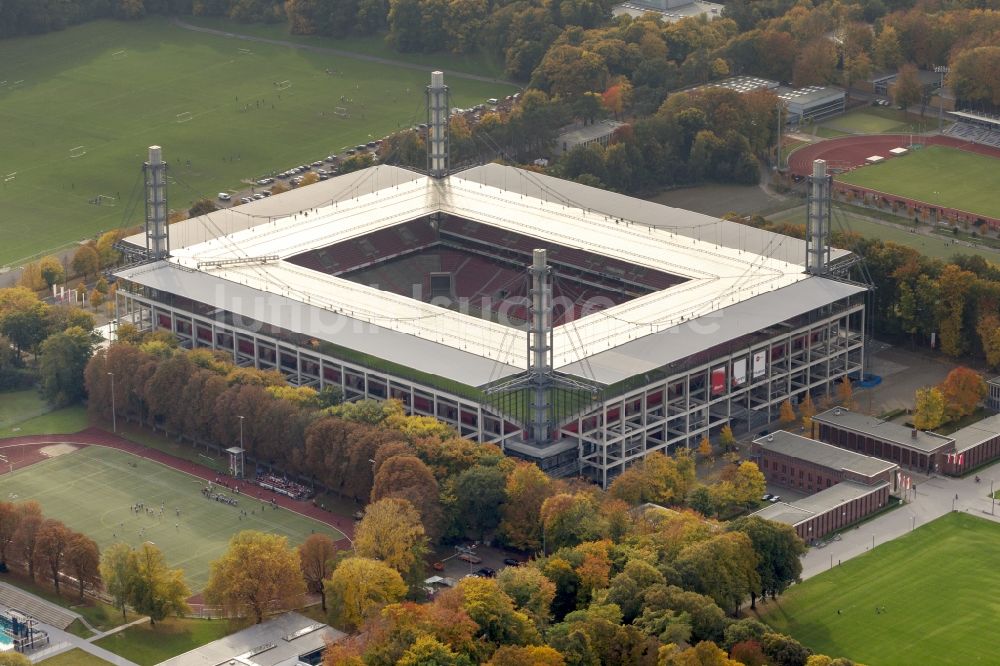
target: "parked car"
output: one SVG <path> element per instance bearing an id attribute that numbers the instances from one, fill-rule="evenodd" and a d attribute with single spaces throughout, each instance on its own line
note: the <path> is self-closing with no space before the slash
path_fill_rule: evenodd
<path id="1" fill-rule="evenodd" d="M 492 578 L 496 577 L 496 571 L 493 569 L 488 567 L 484 567 L 477 570 L 476 574 L 481 577 L 488 578 Z"/>
<path id="2" fill-rule="evenodd" d="M 345 150 L 345 155 L 347 155 L 351 156 L 355 155 L 357 151 L 354 149 L 349 149 Z"/>
<path id="3" fill-rule="evenodd" d="M 463 552 L 457 556 L 460 560 L 474 564 L 478 564 L 482 562 L 481 558 L 473 554 Z"/>
<path id="4" fill-rule="evenodd" d="M 770 501 L 774 497 L 771 493 L 767 493 L 762 496 L 762 501 Z"/>
<path id="5" fill-rule="evenodd" d="M 258 185 L 268 185 L 273 183 L 275 178 L 267 177 L 266 178 L 262 178 L 256 181 L 257 186 Z"/>
<path id="6" fill-rule="evenodd" d="M 521 561 L 513 558 L 505 558 L 503 561 L 504 565 L 516 567 L 521 565 Z"/>
<path id="7" fill-rule="evenodd" d="M 324 163 L 323 162 L 322 160 L 319 160 L 312 162 L 311 166 L 314 167 L 322 167 Z"/>
<path id="8" fill-rule="evenodd" d="M 771 497 L 770 502 L 772 503 L 776 503 L 781 501 L 781 496 L 779 495 L 775 495 Z"/>
<path id="9" fill-rule="evenodd" d="M 249 197 L 243 197 L 239 200 L 241 204 L 246 204 L 252 201 L 253 200 Z"/>
<path id="10" fill-rule="evenodd" d="M 221 192 L 218 195 L 218 199 L 222 201 L 230 201 L 231 199 L 231 195 L 227 193 Z"/>
<path id="11" fill-rule="evenodd" d="M 255 200 L 260 200 L 266 197 L 263 193 L 256 193 L 251 196 Z"/>

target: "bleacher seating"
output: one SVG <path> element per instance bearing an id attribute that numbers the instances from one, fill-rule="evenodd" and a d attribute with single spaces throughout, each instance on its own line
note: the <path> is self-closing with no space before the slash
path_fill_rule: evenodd
<path id="1" fill-rule="evenodd" d="M 960 139 L 971 142 L 990 146 L 1000 148 L 1000 130 L 964 122 L 956 122 L 944 131 L 945 134 Z"/>

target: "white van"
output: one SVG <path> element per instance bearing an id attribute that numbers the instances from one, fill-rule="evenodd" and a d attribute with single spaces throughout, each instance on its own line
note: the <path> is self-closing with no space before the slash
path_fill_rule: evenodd
<path id="1" fill-rule="evenodd" d="M 227 201 L 231 200 L 231 195 L 227 193 L 221 192 L 218 195 L 218 199 L 222 201 Z"/>
<path id="2" fill-rule="evenodd" d="M 495 106 L 499 103 L 497 98 L 489 98 L 486 100 L 488 104 Z"/>

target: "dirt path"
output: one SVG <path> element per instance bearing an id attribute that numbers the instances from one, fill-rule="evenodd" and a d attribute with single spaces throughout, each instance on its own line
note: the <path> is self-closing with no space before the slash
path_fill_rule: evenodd
<path id="1" fill-rule="evenodd" d="M 279 40 L 236 33 L 194 25 L 175 18 L 171 21 L 182 29 L 229 38 L 239 39 L 245 41 L 254 42 L 299 49 L 312 52 L 332 55 L 402 68 L 426 72 L 436 68 L 423 64 L 418 64 L 349 51 L 325 47 L 321 47 L 284 40 Z M 502 79 L 445 69 L 443 72 L 450 78 L 456 78 L 516 86 L 516 84 Z"/>
<path id="2" fill-rule="evenodd" d="M 45 446 L 55 444 L 67 444 L 101 446 L 112 448 L 150 460 L 208 481 L 214 481 L 218 476 L 217 472 L 166 453 L 137 444 L 95 427 L 91 427 L 74 434 L 62 435 L 33 435 L 0 440 L 0 451 L 7 455 L 8 450 L 17 469 L 47 458 L 39 452 Z M 257 495 L 264 501 L 274 500 L 280 507 L 316 520 L 335 528 L 346 536 L 337 545 L 349 549 L 354 530 L 353 520 L 345 517 L 334 515 L 308 502 L 297 501 L 283 495 L 262 489 L 255 485 L 244 481 L 239 484 L 242 492 Z M 4 465 L 3 473 L 9 470 Z"/>

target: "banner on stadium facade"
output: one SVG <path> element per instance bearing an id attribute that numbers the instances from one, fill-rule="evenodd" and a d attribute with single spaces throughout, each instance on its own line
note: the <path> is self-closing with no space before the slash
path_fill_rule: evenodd
<path id="1" fill-rule="evenodd" d="M 754 379 L 756 379 L 764 375 L 766 371 L 766 350 L 753 353 L 753 364 L 752 375 Z"/>
<path id="2" fill-rule="evenodd" d="M 741 358 L 733 362 L 733 384 L 736 386 L 741 386 L 747 382 L 747 358 Z"/>
<path id="3" fill-rule="evenodd" d="M 726 386 L 726 371 L 725 367 L 719 367 L 711 371 L 711 394 L 714 396 L 722 394 L 725 390 Z"/>

